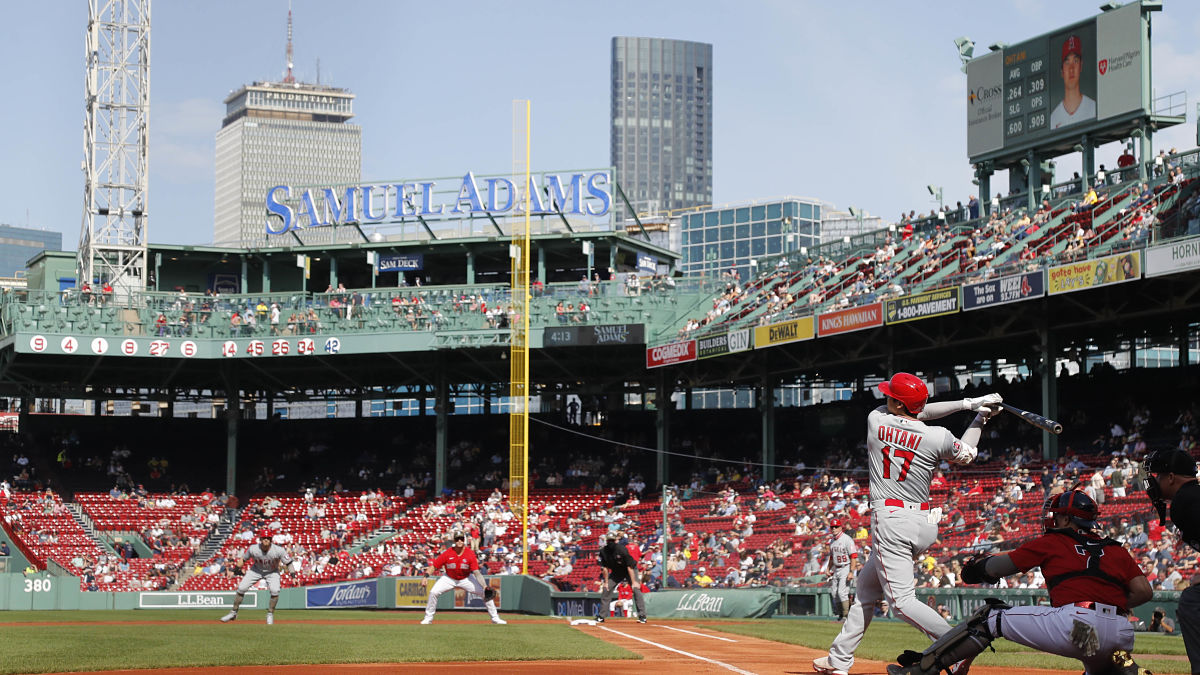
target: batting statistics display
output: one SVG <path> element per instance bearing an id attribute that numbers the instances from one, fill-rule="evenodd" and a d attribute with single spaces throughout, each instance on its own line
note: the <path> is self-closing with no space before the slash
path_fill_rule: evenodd
<path id="1" fill-rule="evenodd" d="M 1130 4 L 1062 29 L 990 53 L 970 61 L 967 66 L 968 90 L 967 95 L 968 153 L 974 163 L 998 152 L 1031 147 L 1045 141 L 1080 136 L 1108 120 L 1148 109 L 1149 102 L 1144 80 L 1148 82 L 1148 40 L 1139 2 Z"/>

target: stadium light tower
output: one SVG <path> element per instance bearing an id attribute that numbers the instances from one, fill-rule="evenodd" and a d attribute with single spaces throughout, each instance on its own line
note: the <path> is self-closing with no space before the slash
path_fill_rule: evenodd
<path id="1" fill-rule="evenodd" d="M 964 36 L 955 39 L 954 43 L 958 51 L 959 57 L 962 64 L 961 68 L 962 72 L 966 72 L 967 63 L 972 59 L 975 45 L 973 41 Z"/>
<path id="2" fill-rule="evenodd" d="M 858 226 L 858 232 L 862 233 L 862 228 L 864 216 L 864 212 L 860 208 L 853 206 L 849 206 L 848 209 L 849 214 L 857 220 Z"/>
<path id="3" fill-rule="evenodd" d="M 111 283 L 116 297 L 128 297 L 133 291 L 146 289 L 146 241 L 148 178 L 148 134 L 150 55 L 150 0 L 90 0 L 86 40 L 85 129 L 83 171 L 85 175 L 85 200 L 77 261 L 77 284 L 96 281 Z"/>

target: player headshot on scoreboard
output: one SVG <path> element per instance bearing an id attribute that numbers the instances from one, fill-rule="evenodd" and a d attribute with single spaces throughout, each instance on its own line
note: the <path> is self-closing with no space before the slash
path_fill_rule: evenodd
<path id="1" fill-rule="evenodd" d="M 1084 59 L 1084 41 L 1078 33 L 1073 33 L 1063 37 L 1051 39 L 1051 54 L 1055 54 L 1054 46 L 1059 46 L 1061 55 L 1061 67 L 1060 71 L 1062 88 L 1060 100 L 1050 115 L 1050 128 L 1055 129 L 1082 121 L 1095 119 L 1097 113 L 1096 100 L 1084 93 L 1084 89 L 1092 90 L 1084 84 L 1085 80 L 1092 83 L 1091 70 L 1084 67 L 1085 62 L 1090 63 L 1093 59 Z M 1094 45 L 1089 45 L 1089 51 L 1094 51 Z"/>

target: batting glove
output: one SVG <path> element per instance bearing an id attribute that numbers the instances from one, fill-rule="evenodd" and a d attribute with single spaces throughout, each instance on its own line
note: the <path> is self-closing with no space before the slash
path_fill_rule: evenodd
<path id="1" fill-rule="evenodd" d="M 984 406 L 992 406 L 1003 401 L 1001 394 L 991 393 L 982 397 L 972 398 L 964 398 L 962 402 L 963 410 L 968 410 L 977 411 Z"/>

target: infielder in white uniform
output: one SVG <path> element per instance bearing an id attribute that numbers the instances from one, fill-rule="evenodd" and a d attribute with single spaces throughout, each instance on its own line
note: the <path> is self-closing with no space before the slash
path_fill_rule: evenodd
<path id="1" fill-rule="evenodd" d="M 839 622 L 844 619 L 849 609 L 849 582 L 851 573 L 858 570 L 859 566 L 857 548 L 852 538 L 845 533 L 843 524 L 840 519 L 832 519 L 830 523 L 833 539 L 830 545 L 830 554 L 831 574 L 830 579 L 833 610 Z"/>
<path id="2" fill-rule="evenodd" d="M 887 404 L 869 412 L 867 445 L 870 480 L 872 554 L 857 576 L 855 601 L 828 655 L 812 662 L 815 671 L 829 675 L 846 675 L 854 660 L 854 654 L 873 616 L 874 605 L 885 597 L 897 615 L 935 640 L 951 628 L 936 610 L 917 600 L 915 593 L 914 557 L 926 550 L 937 537 L 937 519 L 932 516 L 928 505 L 931 477 L 942 458 L 964 465 L 974 460 L 981 431 L 987 419 L 1000 411 L 998 394 L 927 405 L 928 388 L 922 379 L 907 373 L 898 373 L 878 386 L 887 398 Z M 965 409 L 979 412 L 960 440 L 943 427 L 925 425 L 924 420 L 937 419 Z"/>
<path id="3" fill-rule="evenodd" d="M 283 548 L 272 543 L 272 532 L 262 529 L 258 534 L 259 544 L 248 548 L 243 555 L 243 560 L 250 560 L 251 564 L 237 588 L 233 609 L 220 619 L 223 623 L 235 620 L 244 598 L 245 593 L 261 580 L 265 580 L 270 594 L 269 607 L 265 622 L 269 625 L 274 623 L 274 611 L 277 604 L 281 586 L 280 565 L 294 566 L 294 561 Z"/>

